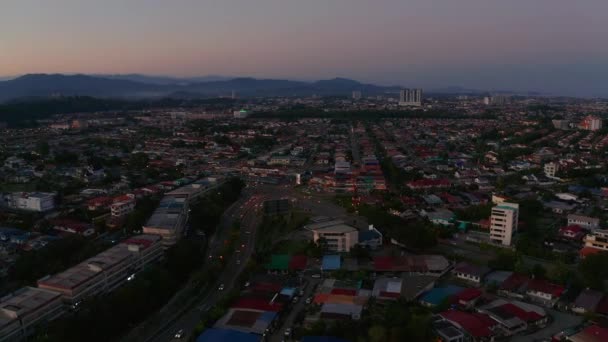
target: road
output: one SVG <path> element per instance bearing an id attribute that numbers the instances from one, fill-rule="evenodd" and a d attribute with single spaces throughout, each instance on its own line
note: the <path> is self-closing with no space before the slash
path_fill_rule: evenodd
<path id="1" fill-rule="evenodd" d="M 184 303 L 185 296 L 191 296 L 194 285 L 191 281 L 186 285 L 157 313 L 132 330 L 120 340 L 125 341 L 169 341 L 178 329 L 174 329 L 173 322 L 184 314 Z M 208 245 L 208 254 L 217 255 L 224 246 L 224 242 L 228 237 L 232 226 L 235 220 L 243 218 L 244 222 L 241 236 L 238 245 L 245 244 L 244 256 L 250 255 L 254 244 L 255 230 L 256 223 L 249 218 L 255 216 L 253 211 L 257 202 L 256 197 L 251 195 L 250 191 L 244 190 L 242 197 L 227 209 L 222 216 L 222 220 L 215 233 L 211 238 Z M 241 261 L 241 267 L 226 267 L 213 288 L 212 294 L 216 293 L 217 288 L 222 281 L 226 280 L 226 284 L 232 279 L 237 277 L 247 263 Z M 206 289 L 193 300 L 198 302 L 202 296 L 208 295 Z M 236 265 L 236 259 L 228 261 L 233 263 L 226 266 Z M 244 212 L 250 212 L 250 216 L 245 217 Z M 247 229 L 251 233 L 244 233 Z"/>
<path id="2" fill-rule="evenodd" d="M 286 339 L 285 335 L 285 330 L 288 328 L 292 328 L 292 333 L 295 319 L 300 311 L 304 310 L 306 305 L 306 298 L 312 297 L 315 287 L 323 280 L 308 277 L 304 295 L 300 298 L 298 302 L 291 308 L 291 310 L 280 328 L 275 330 L 269 340 L 271 342 L 280 342 Z"/>
<path id="3" fill-rule="evenodd" d="M 235 284 L 238 277 L 245 267 L 254 250 L 255 244 L 255 233 L 260 220 L 259 213 L 266 195 L 253 195 L 242 203 L 240 203 L 232 211 L 228 212 L 223 223 L 222 236 L 218 235 L 212 244 L 217 248 L 212 251 L 211 255 L 214 257 L 219 257 L 218 253 L 221 249 L 224 241 L 227 237 L 233 222 L 236 220 L 241 220 L 241 226 L 237 248 L 241 252 L 236 252 L 230 256 L 221 256 L 228 259 L 225 268 L 212 285 L 210 290 L 205 293 L 202 298 L 195 299 L 192 307 L 173 322 L 167 326 L 162 328 L 162 331 L 146 341 L 154 341 L 162 342 L 171 341 L 177 331 L 183 330 L 185 334 L 185 339 L 189 338 L 192 334 L 201 317 L 201 308 L 210 308 L 218 302 L 221 298 L 223 293 L 230 292 Z M 224 291 L 219 290 L 220 284 L 224 284 Z"/>

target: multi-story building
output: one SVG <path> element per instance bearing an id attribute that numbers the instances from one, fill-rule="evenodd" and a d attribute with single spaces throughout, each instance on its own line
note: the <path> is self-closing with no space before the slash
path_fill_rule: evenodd
<path id="1" fill-rule="evenodd" d="M 580 226 L 584 228 L 592 229 L 596 229 L 599 228 L 600 222 L 601 221 L 597 218 L 590 217 L 582 215 L 575 214 L 571 214 L 567 217 L 568 221 L 568 225 L 576 225 Z"/>
<path id="2" fill-rule="evenodd" d="M 600 117 L 589 115 L 584 118 L 579 125 L 579 128 L 585 130 L 593 131 L 600 130 L 602 127 L 602 120 Z"/>
<path id="3" fill-rule="evenodd" d="M 61 298 L 62 296 L 60 292 L 31 287 L 24 287 L 0 299 L 0 341 L 20 341 L 33 334 L 38 326 L 42 325 L 58 317 L 64 313 L 64 308 Z"/>
<path id="4" fill-rule="evenodd" d="M 10 208 L 15 209 L 42 212 L 52 210 L 55 206 L 54 202 L 55 194 L 53 193 L 33 192 L 29 193 L 25 192 L 18 192 L 14 193 L 10 193 L 3 196 L 3 202 L 2 204 Z"/>
<path id="5" fill-rule="evenodd" d="M 400 92 L 400 96 L 399 105 L 404 106 L 421 106 L 422 102 L 422 89 L 402 89 Z"/>
<path id="6" fill-rule="evenodd" d="M 551 162 L 544 164 L 544 175 L 550 178 L 555 178 L 557 173 L 559 169 L 559 164 L 557 163 Z"/>
<path id="7" fill-rule="evenodd" d="M 360 100 L 362 97 L 362 92 L 360 91 L 353 91 L 352 94 L 352 99 L 356 100 Z"/>
<path id="8" fill-rule="evenodd" d="M 594 232 L 586 235 L 584 239 L 584 244 L 585 248 L 592 248 L 604 251 L 608 251 L 608 230 L 595 230 Z"/>
<path id="9" fill-rule="evenodd" d="M 316 244 L 320 240 L 324 241 L 324 246 L 328 251 L 337 252 L 349 252 L 352 247 L 359 242 L 359 233 L 356 228 L 346 224 L 340 220 L 331 220 L 333 221 L 328 221 L 309 224 L 304 228 L 313 232 L 313 239 Z"/>
<path id="10" fill-rule="evenodd" d="M 136 273 L 142 270 L 149 264 L 156 261 L 162 257 L 163 251 L 160 237 L 156 235 L 139 235 L 124 241 L 75 266 L 57 274 L 47 276 L 38 280 L 38 288 L 59 292 L 64 302 L 71 305 L 78 305 L 84 298 L 112 291 L 134 277 Z"/>
<path id="11" fill-rule="evenodd" d="M 135 195 L 131 194 L 126 194 L 128 195 L 121 196 L 115 199 L 113 204 L 110 206 L 111 212 L 111 216 L 116 217 L 121 217 L 128 214 L 134 210 L 136 204 Z"/>
<path id="12" fill-rule="evenodd" d="M 518 227 L 518 217 L 519 205 L 515 203 L 504 202 L 492 208 L 490 223 L 490 238 L 493 242 L 501 244 L 506 246 L 510 246 L 512 242 L 512 238 Z"/>
<path id="13" fill-rule="evenodd" d="M 143 234 L 149 234 L 160 235 L 162 238 L 162 243 L 165 248 L 168 248 L 176 244 L 182 236 L 186 224 L 188 220 L 188 211 L 187 198 L 169 196 L 165 196 L 161 201 L 158 207 L 143 227 Z"/>

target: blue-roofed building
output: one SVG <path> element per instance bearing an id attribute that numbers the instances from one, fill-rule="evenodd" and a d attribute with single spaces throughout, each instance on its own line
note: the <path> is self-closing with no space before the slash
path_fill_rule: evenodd
<path id="1" fill-rule="evenodd" d="M 280 294 L 288 297 L 291 299 L 295 295 L 296 291 L 296 289 L 294 288 L 283 288 L 280 292 Z"/>
<path id="2" fill-rule="evenodd" d="M 442 303 L 446 299 L 463 291 L 464 289 L 463 287 L 450 285 L 443 287 L 437 287 L 432 289 L 424 294 L 420 299 L 420 303 L 426 306 L 436 306 Z"/>
<path id="3" fill-rule="evenodd" d="M 196 339 L 196 342 L 221 342 L 225 341 L 238 342 L 257 342 L 261 340 L 261 336 L 253 334 L 241 332 L 236 330 L 228 329 L 208 328 Z"/>
<path id="4" fill-rule="evenodd" d="M 30 233 L 26 231 L 17 228 L 7 227 L 0 227 L 0 241 L 7 242 L 20 243 L 21 240 L 26 241 L 29 239 Z"/>
<path id="5" fill-rule="evenodd" d="M 341 259 L 340 255 L 325 255 L 322 260 L 322 270 L 324 271 L 328 271 L 337 270 L 341 268 Z"/>
<path id="6" fill-rule="evenodd" d="M 383 235 L 376 229 L 375 229 L 373 225 L 370 225 L 368 230 L 362 231 L 359 232 L 358 237 L 359 239 L 358 244 L 365 247 L 372 249 L 376 249 L 381 247 L 383 242 Z"/>

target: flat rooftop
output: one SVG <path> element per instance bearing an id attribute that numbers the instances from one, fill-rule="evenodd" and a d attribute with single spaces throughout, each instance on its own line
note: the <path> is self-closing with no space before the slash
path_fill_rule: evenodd
<path id="1" fill-rule="evenodd" d="M 15 292 L 0 299 L 0 326 L 4 325 L 15 319 L 19 318 L 31 313 L 62 296 L 57 292 L 31 287 L 24 287 Z"/>
<path id="2" fill-rule="evenodd" d="M 112 268 L 132 258 L 135 252 L 129 250 L 129 245 L 136 245 L 144 249 L 156 242 L 161 240 L 157 236 L 149 235 L 140 235 L 129 239 L 104 251 L 93 257 L 88 259 L 81 263 L 62 272 L 38 280 L 38 285 L 46 286 L 66 290 L 72 290 L 85 283 L 100 274 L 104 271 Z"/>

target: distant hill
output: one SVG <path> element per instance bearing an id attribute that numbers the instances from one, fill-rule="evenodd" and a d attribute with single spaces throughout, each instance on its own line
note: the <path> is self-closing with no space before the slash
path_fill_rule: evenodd
<path id="1" fill-rule="evenodd" d="M 157 77 L 134 74 L 130 75 L 115 75 L 103 76 L 48 74 L 31 74 L 0 82 L 0 101 L 28 97 L 79 96 L 85 96 L 119 98 L 153 98 L 164 97 L 176 94 L 190 98 L 201 97 L 199 98 L 230 96 L 234 90 L 238 97 L 271 96 L 309 96 L 313 95 L 328 96 L 349 96 L 355 90 L 360 90 L 366 95 L 373 95 L 397 91 L 399 87 L 385 87 L 361 83 L 353 80 L 341 78 L 311 82 L 271 79 L 240 78 L 224 79 L 220 76 L 214 76 L 185 79 L 166 77 Z"/>
<path id="2" fill-rule="evenodd" d="M 201 82 L 223 81 L 231 79 L 230 77 L 226 77 L 222 76 L 214 75 L 195 77 L 189 77 L 183 78 L 164 76 L 154 76 L 138 74 L 127 74 L 107 75 L 102 74 L 98 75 L 92 75 L 98 77 L 112 79 L 126 80 L 143 83 L 162 85 L 184 85 Z"/>
<path id="3" fill-rule="evenodd" d="M 15 98 L 32 97 L 75 96 L 116 97 L 146 97 L 161 96 L 166 90 L 161 86 L 126 80 L 118 80 L 82 75 L 40 74 L 29 74 L 11 80 L 0 82 L 0 101 L 4 101 Z"/>

